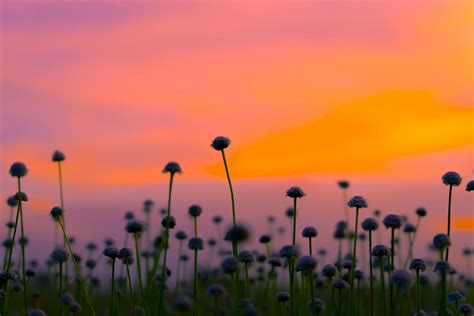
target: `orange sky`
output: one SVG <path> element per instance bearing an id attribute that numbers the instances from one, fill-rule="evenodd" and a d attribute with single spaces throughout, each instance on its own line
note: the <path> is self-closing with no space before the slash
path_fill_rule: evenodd
<path id="1" fill-rule="evenodd" d="M 71 211 L 91 215 L 96 207 L 105 211 L 97 220 L 101 224 L 110 214 L 119 219 L 127 208 L 137 209 L 144 198 L 152 197 L 164 204 L 166 178 L 161 173 L 162 166 L 169 160 L 180 161 L 185 172 L 179 180 L 185 188 L 177 199 L 181 206 L 201 201 L 215 212 L 227 208 L 226 189 L 219 157 L 209 146 L 212 137 L 222 134 L 232 138 L 229 160 L 242 206 L 242 219 L 249 219 L 257 210 L 261 217 L 274 209 L 280 215 L 286 204 L 283 194 L 287 186 L 306 183 L 308 196 L 325 197 L 307 202 L 327 215 L 341 206 L 335 181 L 340 178 L 350 179 L 356 192 L 376 202 L 373 206 L 408 213 L 421 204 L 433 207 L 434 224 L 427 236 L 444 224 L 444 189 L 439 180 L 442 173 L 452 169 L 462 173 L 466 183 L 472 177 L 473 121 L 473 5 L 471 1 L 285 2 L 198 2 L 95 2 L 65 3 L 57 1 L 3 1 L 1 13 L 1 166 L 5 173 L 1 178 L 1 192 L 4 197 L 14 191 L 14 184 L 5 171 L 13 161 L 23 160 L 31 170 L 25 187 L 35 198 L 31 203 L 41 234 L 50 234 L 51 224 L 44 214 L 57 199 L 55 167 L 49 161 L 52 150 L 61 149 L 66 153 L 66 195 Z M 473 200 L 460 188 L 457 215 L 464 219 L 459 227 L 463 244 L 474 240 L 465 232 L 473 229 Z M 310 212 L 305 219 L 317 221 L 317 216 Z M 379 190 L 386 187 L 391 188 L 390 194 Z M 410 192 L 401 184 L 409 182 Z M 407 196 L 413 201 L 399 202 Z M 421 192 L 420 201 L 413 192 Z M 216 189 L 224 196 L 215 197 Z M 330 226 L 338 219 L 332 216 Z"/>

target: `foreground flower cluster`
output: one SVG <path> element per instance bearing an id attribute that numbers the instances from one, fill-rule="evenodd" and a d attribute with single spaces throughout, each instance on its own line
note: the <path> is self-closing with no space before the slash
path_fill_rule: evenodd
<path id="1" fill-rule="evenodd" d="M 229 228 L 221 237 L 222 215 L 213 216 L 213 221 L 219 238 L 204 240 L 200 237 L 199 218 L 203 212 L 201 206 L 194 204 L 189 207 L 188 213 L 193 222 L 193 231 L 175 231 L 177 224 L 172 206 L 174 185 L 182 171 L 179 163 L 169 162 L 162 171 L 169 179 L 167 207 L 161 210 L 161 233 L 157 236 L 151 236 L 151 213 L 155 211 L 154 201 L 147 200 L 143 202 L 144 221 L 139 220 L 132 211 L 125 214 L 124 241 L 105 240 L 102 249 L 92 241 L 86 245 L 87 255 L 84 259 L 76 253 L 74 238 L 67 234 L 65 203 L 63 196 L 62 165 L 67 157 L 62 152 L 54 151 L 52 161 L 58 166 L 59 206 L 51 206 L 50 214 L 55 230 L 54 244 L 44 266 L 28 256 L 24 219 L 28 198 L 22 187 L 22 179 L 28 175 L 27 165 L 18 161 L 10 167 L 10 175 L 15 179 L 18 190 L 6 200 L 10 213 L 4 244 L 3 270 L 0 274 L 0 315 L 259 315 L 429 315 L 473 315 L 472 300 L 474 290 L 471 267 L 473 248 L 465 248 L 462 253 L 466 261 L 465 273 L 460 274 L 450 262 L 452 202 L 454 190 L 462 184 L 462 178 L 458 173 L 450 171 L 442 175 L 442 183 L 448 187 L 447 198 L 446 231 L 434 235 L 431 250 L 436 253 L 437 261 L 413 252 L 417 234 L 428 212 L 422 207 L 415 210 L 416 223 L 410 223 L 405 216 L 394 214 L 383 215 L 377 209 L 371 216 L 367 214 L 368 202 L 363 196 L 348 197 L 349 181 L 339 181 L 338 185 L 343 194 L 344 208 L 344 219 L 337 223 L 334 233 L 334 248 L 338 249 L 336 258 L 329 258 L 326 249 L 333 246 L 317 244 L 318 230 L 314 226 L 297 227 L 298 204 L 306 195 L 302 188 L 295 186 L 288 188 L 286 195 L 294 205 L 285 212 L 290 221 L 287 236 L 282 225 L 276 233 L 288 239 L 288 244 L 276 244 L 273 228 L 276 218 L 272 215 L 268 216 L 269 231 L 260 231 L 260 250 L 243 248 L 249 236 L 249 228 L 238 223 L 234 194 L 226 153 L 231 143 L 230 138 L 219 136 L 212 141 L 211 147 L 221 154 L 231 201 L 228 214 L 233 219 Z M 212 258 L 202 258 L 199 253 L 206 247 L 218 250 L 219 268 L 213 268 Z M 99 265 L 105 265 L 111 274 L 100 278 L 97 272 Z M 390 237 L 389 245 L 380 244 L 382 233 Z M 192 263 L 192 277 L 183 276 L 187 271 L 188 262 Z M 470 181 L 464 189 L 468 192 L 474 190 L 474 181 Z M 406 253 L 400 252 L 400 244 L 406 240 Z M 171 247 L 170 238 L 176 238 L 178 247 Z M 170 257 L 178 259 L 172 267 Z M 13 259 L 14 249 L 18 256 L 17 260 Z"/>

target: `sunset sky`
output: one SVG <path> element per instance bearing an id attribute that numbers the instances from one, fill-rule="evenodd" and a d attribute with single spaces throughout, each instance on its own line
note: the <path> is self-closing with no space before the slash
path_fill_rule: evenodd
<path id="1" fill-rule="evenodd" d="M 159 207 L 166 205 L 167 177 L 160 172 L 168 160 L 178 161 L 185 172 L 176 179 L 174 213 L 181 229 L 191 226 L 185 209 L 195 202 L 204 207 L 202 220 L 207 236 L 216 235 L 210 225 L 210 216 L 220 213 L 230 220 L 230 201 L 219 153 L 209 146 L 214 136 L 225 135 L 233 139 L 227 157 L 236 188 L 237 218 L 263 228 L 266 215 L 273 214 L 281 219 L 279 224 L 289 225 L 283 211 L 290 203 L 284 192 L 289 186 L 300 185 L 308 195 L 301 202 L 299 225 L 314 224 L 320 231 L 321 245 L 330 240 L 335 223 L 343 216 L 341 193 L 336 184 L 340 178 L 351 181 L 350 195 L 365 195 L 370 209 L 361 215 L 365 219 L 376 207 L 387 213 L 408 214 L 414 223 L 414 208 L 425 205 L 431 219 L 424 222 L 417 249 L 421 252 L 435 233 L 446 229 L 447 188 L 439 178 L 448 170 L 458 171 L 465 181 L 454 193 L 454 253 L 458 258 L 461 247 L 474 243 L 474 209 L 472 195 L 463 189 L 473 175 L 473 86 L 474 10 L 472 1 L 223 1 L 170 1 L 155 3 L 144 1 L 82 1 L 77 3 L 57 1 L 6 1 L 1 1 L 1 190 L 4 199 L 15 191 L 15 181 L 7 173 L 12 162 L 25 161 L 30 171 L 23 185 L 30 198 L 25 210 L 27 230 L 34 245 L 46 247 L 53 237 L 53 223 L 47 212 L 58 203 L 57 168 L 51 161 L 51 153 L 58 148 L 68 156 L 64 164 L 66 217 L 72 234 L 82 240 L 100 241 L 107 236 L 123 239 L 123 213 L 131 208 L 142 218 L 141 203 L 146 198 L 153 198 Z M 8 208 L 2 207 L 2 220 L 8 217 Z M 159 215 L 155 214 L 155 232 Z"/>

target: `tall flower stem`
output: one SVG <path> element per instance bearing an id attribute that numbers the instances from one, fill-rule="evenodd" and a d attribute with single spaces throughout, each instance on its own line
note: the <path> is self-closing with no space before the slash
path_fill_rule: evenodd
<path id="1" fill-rule="evenodd" d="M 135 245 L 136 257 L 137 265 L 136 263 L 137 269 L 137 274 L 140 291 L 145 309 L 147 312 L 147 314 L 149 314 L 147 305 L 147 301 L 145 295 L 142 279 L 141 263 L 141 259 L 139 243 L 139 238 L 138 233 L 134 233 L 134 239 Z"/>
<path id="2" fill-rule="evenodd" d="M 198 316 L 199 312 L 199 299 L 198 294 L 199 296 L 198 285 L 198 249 L 194 250 L 194 271 L 193 284 L 194 288 L 193 295 L 193 316 Z"/>
<path id="3" fill-rule="evenodd" d="M 309 242 L 309 246 L 308 244 L 309 248 L 309 255 L 313 256 L 312 255 L 313 251 L 312 250 L 313 246 L 312 248 L 312 238 L 310 237 L 308 238 Z"/>
<path id="4" fill-rule="evenodd" d="M 447 311 L 446 298 L 447 297 L 446 290 L 446 272 L 447 271 L 443 270 L 441 272 L 441 286 L 440 295 L 441 295 L 440 299 L 440 303 L 438 315 L 443 316 L 447 315 Z"/>
<path id="5" fill-rule="evenodd" d="M 291 311 L 292 315 L 295 315 L 295 300 L 296 298 L 294 288 L 294 258 L 292 255 L 289 259 L 289 265 L 288 263 L 290 282 L 290 303 Z"/>
<path id="6" fill-rule="evenodd" d="M 63 263 L 61 262 L 59 262 L 59 294 L 58 299 L 59 311 L 59 315 L 62 315 L 62 306 L 61 302 L 62 288 L 62 281 L 63 273 L 62 274 L 63 267 Z"/>
<path id="7" fill-rule="evenodd" d="M 350 274 L 350 289 L 349 306 L 350 314 L 352 314 L 353 310 L 353 303 L 354 283 L 354 274 L 356 263 L 356 258 L 358 229 L 358 227 L 359 207 L 356 207 L 355 229 L 355 231 L 353 247 L 352 264 Z"/>
<path id="8" fill-rule="evenodd" d="M 409 239 L 409 247 L 407 255 L 403 264 L 403 268 L 405 268 L 410 260 L 412 259 L 413 252 L 413 248 L 417 234 L 419 227 L 421 217 L 418 217 L 417 220 L 415 228 L 415 231 L 412 237 L 410 238 Z"/>
<path id="9" fill-rule="evenodd" d="M 174 295 L 177 296 L 179 286 L 180 268 L 181 260 L 180 260 L 182 249 L 182 240 L 179 241 L 178 252 L 177 264 L 176 273 L 176 280 L 174 292 Z"/>
<path id="10" fill-rule="evenodd" d="M 369 230 L 369 261 L 370 281 L 370 315 L 373 316 L 374 314 L 373 294 L 373 268 L 371 251 L 372 247 L 372 232 L 373 231 Z"/>
<path id="11" fill-rule="evenodd" d="M 84 280 L 82 276 L 80 271 L 79 266 L 74 256 L 70 242 L 66 234 L 65 228 L 63 223 L 62 216 L 61 216 L 58 221 L 59 224 L 63 233 L 64 239 L 66 241 L 66 245 L 69 251 L 71 259 L 72 259 L 76 276 L 84 293 L 86 301 L 87 304 L 90 310 L 92 315 L 94 316 L 96 315 L 91 299 L 87 290 L 85 286 Z"/>
<path id="12" fill-rule="evenodd" d="M 381 290 L 382 310 L 382 315 L 387 315 L 387 308 L 385 292 L 384 270 L 383 263 L 383 257 L 379 257 L 380 265 L 380 284 Z"/>
<path id="13" fill-rule="evenodd" d="M 135 316 L 136 312 L 135 303 L 133 292 L 133 289 L 130 272 L 129 266 L 127 261 L 125 262 L 126 268 L 127 276 L 129 287 L 130 294 L 132 302 L 132 307 L 133 313 Z"/>
<path id="14" fill-rule="evenodd" d="M 161 283 L 162 281 L 159 291 L 158 313 L 163 314 L 164 310 L 164 293 L 167 276 L 166 266 L 169 234 L 169 222 L 171 209 L 171 205 L 172 187 L 174 177 L 174 173 L 170 173 L 170 177 L 168 197 L 168 204 L 166 218 L 166 225 L 161 244 L 160 249 L 164 249 L 163 268 L 162 266 Z M 154 268 L 152 276 L 154 275 L 156 269 Z M 157 266 L 158 261 L 154 262 Z M 159 260 L 159 252 L 157 256 Z"/>
<path id="15" fill-rule="evenodd" d="M 293 212 L 294 210 L 293 217 L 293 225 L 292 238 L 292 242 L 293 246 L 295 246 L 296 240 L 296 221 L 297 211 L 296 207 L 297 205 L 297 198 L 294 198 L 294 203 Z"/>
<path id="16" fill-rule="evenodd" d="M 415 315 L 419 316 L 420 314 L 421 306 L 420 283 L 420 270 L 418 269 L 416 269 L 416 306 L 417 314 Z"/>
<path id="17" fill-rule="evenodd" d="M 452 194 L 452 190 L 453 186 L 449 184 L 448 206 L 448 217 L 447 230 L 447 234 L 449 238 L 450 236 L 451 216 L 451 206 Z M 445 261 L 448 261 L 449 257 L 449 244 L 446 249 L 446 254 Z"/>
<path id="18" fill-rule="evenodd" d="M 225 169 L 231 197 L 232 215 L 233 225 L 235 228 L 236 224 L 236 220 L 235 201 L 234 194 L 231 180 L 229 171 L 224 150 L 222 148 L 221 152 Z M 238 250 L 237 245 L 235 241 L 232 241 L 233 255 L 236 258 L 238 258 Z"/>
<path id="19" fill-rule="evenodd" d="M 60 205 L 63 210 L 65 210 L 64 206 L 63 185 L 62 170 L 61 163 L 62 162 L 58 161 L 58 171 L 59 185 L 60 201 Z M 65 265 L 65 284 L 66 288 L 68 288 L 69 280 L 69 273 L 68 264 L 66 260 Z M 59 224 L 55 223 L 55 240 L 57 240 L 58 230 L 58 225 Z M 63 215 L 63 223 L 65 226 L 65 221 L 64 214 Z M 66 246 L 66 241 L 64 240 L 62 245 Z M 63 237 L 67 239 L 67 236 Z"/>
<path id="20" fill-rule="evenodd" d="M 390 261 L 390 273 L 393 273 L 394 269 L 394 265 L 395 247 L 395 228 L 391 228 L 391 242 Z M 389 288 L 390 309 L 391 315 L 393 314 L 394 304 L 394 294 L 393 285 L 394 284 L 390 283 Z"/>
<path id="21" fill-rule="evenodd" d="M 21 260 L 22 275 L 23 289 L 23 305 L 25 313 L 26 315 L 28 312 L 27 292 L 26 275 L 26 271 L 25 248 L 25 244 L 24 240 L 25 240 L 24 230 L 23 209 L 22 204 L 21 202 L 22 198 L 21 184 L 20 177 L 18 177 L 18 190 L 19 200 L 20 228 L 20 232 Z"/>
<path id="22" fill-rule="evenodd" d="M 112 267 L 111 291 L 110 308 L 110 315 L 113 316 L 114 314 L 114 301 L 115 283 L 115 258 L 112 258 L 112 263 L 111 261 Z"/>
<path id="23" fill-rule="evenodd" d="M 309 284 L 310 290 L 310 302 L 312 303 L 311 306 L 311 311 L 313 315 L 316 315 L 316 308 L 314 299 L 315 297 L 314 292 L 313 275 L 311 271 L 310 273 L 308 273 Z"/>
<path id="24" fill-rule="evenodd" d="M 248 263 L 244 263 L 245 277 L 245 292 L 247 297 L 250 298 L 249 281 L 248 267 Z"/>

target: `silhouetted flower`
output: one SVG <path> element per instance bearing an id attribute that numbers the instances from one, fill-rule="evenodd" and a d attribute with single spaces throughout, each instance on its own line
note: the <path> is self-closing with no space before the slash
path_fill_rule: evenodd
<path id="1" fill-rule="evenodd" d="M 227 257 L 222 261 L 221 266 L 222 269 L 225 274 L 231 274 L 237 271 L 239 263 L 236 258 L 232 257 Z"/>
<path id="2" fill-rule="evenodd" d="M 301 198 L 305 196 L 305 194 L 301 188 L 299 187 L 292 187 L 287 190 L 286 195 L 287 196 L 291 198 Z"/>
<path id="3" fill-rule="evenodd" d="M 341 180 L 339 181 L 338 182 L 338 186 L 343 189 L 347 189 L 350 185 L 351 184 L 347 181 L 345 180 Z"/>
<path id="4" fill-rule="evenodd" d="M 379 257 L 388 256 L 390 253 L 390 249 L 384 245 L 376 245 L 372 250 L 371 252 L 372 256 Z"/>
<path id="5" fill-rule="evenodd" d="M 129 248 L 124 247 L 119 250 L 119 258 L 125 258 L 132 257 L 133 255 L 133 251 Z"/>
<path id="6" fill-rule="evenodd" d="M 179 164 L 175 162 L 171 162 L 167 163 L 162 172 L 164 173 L 168 173 L 168 172 L 172 174 L 177 173 L 179 174 L 183 172 L 182 171 L 181 168 Z"/>
<path id="7" fill-rule="evenodd" d="M 402 220 L 400 216 L 393 214 L 389 214 L 383 219 L 383 223 L 386 228 L 398 229 L 400 228 L 402 224 Z"/>
<path id="8" fill-rule="evenodd" d="M 9 196 L 6 201 L 8 206 L 11 207 L 16 207 L 18 203 L 18 202 L 14 195 L 10 196 Z"/>
<path id="9" fill-rule="evenodd" d="M 141 233 L 144 229 L 144 223 L 138 220 L 133 219 L 129 221 L 125 227 L 125 230 L 129 233 Z"/>
<path id="10" fill-rule="evenodd" d="M 354 276 L 356 280 L 360 280 L 364 279 L 364 272 L 361 270 L 355 270 L 354 275 Z"/>
<path id="11" fill-rule="evenodd" d="M 178 310 L 183 312 L 188 311 L 192 308 L 192 303 L 191 299 L 187 296 L 181 296 L 177 298 L 176 298 L 174 302 L 174 307 Z"/>
<path id="12" fill-rule="evenodd" d="M 10 176 L 20 178 L 26 176 L 28 172 L 28 170 L 25 164 L 21 162 L 16 162 L 12 164 L 10 168 Z"/>
<path id="13" fill-rule="evenodd" d="M 286 245 L 282 247 L 279 253 L 279 256 L 282 257 L 286 258 L 297 257 L 298 255 L 298 251 L 296 247 L 292 245 Z"/>
<path id="14" fill-rule="evenodd" d="M 465 190 L 469 192 L 474 190 L 474 180 L 471 180 L 471 182 L 470 180 L 466 186 L 466 189 Z"/>
<path id="15" fill-rule="evenodd" d="M 59 220 L 63 214 L 63 209 L 60 207 L 56 206 L 51 209 L 50 214 L 53 219 L 57 221 L 59 221 Z"/>
<path id="16" fill-rule="evenodd" d="M 116 247 L 112 246 L 108 246 L 110 247 L 105 248 L 103 252 L 103 254 L 107 257 L 114 259 L 119 257 L 119 251 Z"/>
<path id="17" fill-rule="evenodd" d="M 458 312 L 467 316 L 468 315 L 472 315 L 474 309 L 473 308 L 470 304 L 466 303 L 463 304 L 458 307 Z"/>
<path id="18" fill-rule="evenodd" d="M 61 303 L 62 303 L 67 306 L 68 306 L 74 302 L 75 300 L 71 293 L 67 292 L 63 293 L 62 292 L 60 299 Z"/>
<path id="19" fill-rule="evenodd" d="M 147 213 L 151 212 L 152 208 L 154 204 L 153 200 L 149 199 L 148 199 L 143 202 L 144 211 Z"/>
<path id="20" fill-rule="evenodd" d="M 201 206 L 194 204 L 195 205 L 191 205 L 188 210 L 188 214 L 192 217 L 199 217 L 201 215 L 202 211 L 202 210 Z"/>
<path id="21" fill-rule="evenodd" d="M 440 233 L 438 234 L 436 234 L 433 238 L 433 244 L 436 249 L 440 250 L 446 248 L 446 247 L 451 245 L 451 243 L 450 239 L 446 234 Z"/>
<path id="22" fill-rule="evenodd" d="M 63 263 L 67 261 L 69 257 L 69 253 L 68 252 L 64 247 L 58 246 L 57 246 L 50 255 L 50 258 L 56 263 Z"/>
<path id="23" fill-rule="evenodd" d="M 277 294 L 276 297 L 277 302 L 282 303 L 286 302 L 290 300 L 290 296 L 288 292 L 282 291 Z"/>
<path id="24" fill-rule="evenodd" d="M 415 212 L 416 212 L 416 214 L 420 217 L 424 217 L 428 214 L 427 213 L 426 209 L 422 207 L 418 207 Z"/>
<path id="25" fill-rule="evenodd" d="M 367 218 L 363 220 L 361 224 L 362 229 L 366 231 L 374 231 L 378 229 L 378 225 L 379 225 L 376 219 L 372 218 Z"/>
<path id="26" fill-rule="evenodd" d="M 227 293 L 225 289 L 222 285 L 218 283 L 215 283 L 208 286 L 207 293 L 209 296 L 218 297 L 228 294 Z"/>
<path id="27" fill-rule="evenodd" d="M 315 227 L 310 226 L 308 226 L 304 228 L 302 232 L 302 236 L 306 238 L 313 238 L 317 236 L 318 234 L 318 232 Z"/>
<path id="28" fill-rule="evenodd" d="M 271 241 L 271 237 L 268 235 L 263 235 L 259 238 L 259 242 L 263 244 L 269 243 Z"/>
<path id="29" fill-rule="evenodd" d="M 46 316 L 47 314 L 43 310 L 35 308 L 36 309 L 30 309 L 27 314 L 27 316 Z"/>
<path id="30" fill-rule="evenodd" d="M 270 257 L 267 261 L 267 263 L 268 263 L 273 267 L 280 267 L 281 265 L 281 263 L 278 257 L 272 256 L 274 257 Z"/>
<path id="31" fill-rule="evenodd" d="M 424 271 L 426 268 L 426 266 L 423 260 L 424 259 L 416 258 L 412 260 L 410 264 L 409 269 L 412 270 Z"/>
<path id="32" fill-rule="evenodd" d="M 200 250 L 204 249 L 204 242 L 201 238 L 197 237 L 193 237 L 189 239 L 188 244 L 189 249 L 194 250 Z"/>
<path id="33" fill-rule="evenodd" d="M 247 228 L 245 226 L 241 225 L 237 225 L 233 226 L 227 231 L 223 240 L 237 243 L 243 242 L 247 240 L 249 236 L 249 232 Z"/>
<path id="34" fill-rule="evenodd" d="M 126 220 L 130 220 L 134 219 L 134 213 L 131 211 L 127 211 L 124 216 L 125 221 Z"/>
<path id="35" fill-rule="evenodd" d="M 14 196 L 17 201 L 27 202 L 28 201 L 28 197 L 26 193 L 24 192 L 16 192 Z"/>
<path id="36" fill-rule="evenodd" d="M 445 185 L 458 186 L 460 185 L 462 181 L 462 178 L 459 174 L 459 173 L 452 171 L 448 171 L 442 176 L 442 180 Z"/>
<path id="37" fill-rule="evenodd" d="M 450 292 L 447 297 L 448 301 L 448 303 L 452 304 L 460 302 L 465 301 L 465 298 L 466 299 L 464 295 L 456 291 L 452 291 L 454 292 Z"/>
<path id="38" fill-rule="evenodd" d="M 332 264 L 326 264 L 323 268 L 321 272 L 321 274 L 325 277 L 329 279 L 333 278 L 337 273 L 337 268 Z"/>
<path id="39" fill-rule="evenodd" d="M 175 237 L 179 240 L 183 240 L 187 239 L 187 234 L 183 231 L 178 231 L 177 233 L 176 231 Z"/>
<path id="40" fill-rule="evenodd" d="M 82 308 L 80 304 L 77 302 L 73 302 L 69 307 L 69 311 L 74 314 L 76 314 L 80 312 Z"/>
<path id="41" fill-rule="evenodd" d="M 52 155 L 52 161 L 55 162 L 59 162 L 64 161 L 66 157 L 65 156 L 63 152 L 56 150 L 55 150 Z"/>
<path id="42" fill-rule="evenodd" d="M 415 225 L 414 225 L 410 223 L 406 223 L 404 226 L 403 231 L 406 233 L 412 233 L 416 232 L 416 229 Z"/>
<path id="43" fill-rule="evenodd" d="M 229 147 L 231 143 L 231 140 L 228 138 L 224 136 L 217 136 L 213 141 L 212 140 L 211 147 L 218 151 L 223 150 Z"/>
<path id="44" fill-rule="evenodd" d="M 450 268 L 449 262 L 445 261 L 437 261 L 435 265 L 434 271 L 437 272 L 449 272 Z"/>
<path id="45" fill-rule="evenodd" d="M 367 208 L 368 206 L 367 201 L 361 196 L 355 196 L 349 200 L 347 204 L 349 207 L 354 208 Z"/>
<path id="46" fill-rule="evenodd" d="M 174 217 L 172 216 L 168 216 L 170 217 L 164 217 L 161 222 L 162 227 L 172 229 L 176 226 L 176 221 Z"/>
<path id="47" fill-rule="evenodd" d="M 398 269 L 391 273 L 389 280 L 390 284 L 393 284 L 401 288 L 407 288 L 411 286 L 413 282 L 413 278 L 411 274 L 407 271 L 402 269 Z"/>
<path id="48" fill-rule="evenodd" d="M 218 215 L 216 215 L 212 217 L 212 221 L 216 224 L 218 224 L 222 222 L 222 217 Z"/>
<path id="49" fill-rule="evenodd" d="M 307 255 L 300 257 L 296 262 L 295 269 L 296 271 L 309 272 L 313 271 L 316 267 L 317 263 L 317 260 L 312 256 Z"/>
<path id="50" fill-rule="evenodd" d="M 345 280 L 339 278 L 335 278 L 332 284 L 332 285 L 335 289 L 342 290 L 346 289 L 350 286 L 349 285 Z"/>
<path id="51" fill-rule="evenodd" d="M 255 257 L 252 253 L 252 252 L 244 250 L 239 253 L 239 260 L 243 263 L 251 263 L 255 261 Z"/>

